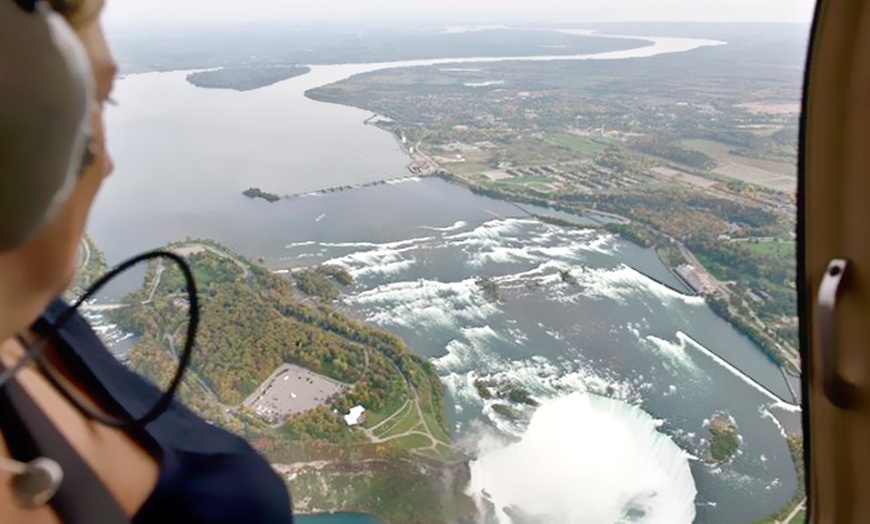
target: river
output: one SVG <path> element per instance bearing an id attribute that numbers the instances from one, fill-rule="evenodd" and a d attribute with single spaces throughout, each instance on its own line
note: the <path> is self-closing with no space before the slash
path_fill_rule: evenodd
<path id="1" fill-rule="evenodd" d="M 262 211 L 238 196 L 251 185 L 276 194 L 297 194 L 329 187 L 360 184 L 404 175 L 409 159 L 389 134 L 362 124 L 371 113 L 350 107 L 313 101 L 304 96 L 305 91 L 367 72 L 391 68 L 461 63 L 546 60 L 621 59 L 682 52 L 704 46 L 723 45 L 719 41 L 661 37 L 644 39 L 652 44 L 635 49 L 588 55 L 524 57 L 440 59 L 364 64 L 313 66 L 308 74 L 250 92 L 198 88 L 185 82 L 186 71 L 130 75 L 117 82 L 114 94 L 119 106 L 107 109 L 110 147 L 118 166 L 116 176 L 108 184 L 94 211 L 91 229 L 112 261 L 141 249 L 188 235 L 212 238 L 251 238 L 242 251 L 248 253 L 279 241 L 278 228 L 267 227 L 281 219 L 273 212 Z"/>
<path id="2" fill-rule="evenodd" d="M 369 112 L 305 99 L 306 90 L 367 71 L 395 67 L 499 60 L 490 58 L 313 67 L 309 74 L 251 92 L 199 89 L 185 82 L 185 72 L 132 75 L 118 82 L 115 95 L 120 104 L 108 113 L 110 145 L 119 169 L 101 194 L 88 229 L 111 262 L 185 236 L 211 238 L 276 269 L 329 261 L 347 266 L 357 279 L 342 301 L 356 313 L 403 336 L 414 351 L 433 360 L 447 387 L 449 417 L 457 440 L 477 442 L 481 456 L 473 465 L 472 489 L 503 507 L 514 505 L 534 515 L 543 511 L 538 501 L 560 514 L 548 522 L 583 521 L 628 509 L 642 522 L 730 524 L 759 519 L 788 501 L 797 484 L 781 426 L 794 431 L 800 423 L 779 370 L 756 347 L 711 312 L 699 298 L 684 295 L 663 284 L 680 286 L 652 253 L 595 230 L 564 229 L 533 220 L 512 204 L 474 195 L 463 188 L 433 179 L 410 179 L 350 191 L 293 198 L 273 205 L 240 196 L 250 186 L 285 195 L 404 176 L 408 159 L 390 135 L 363 123 Z M 521 383 L 544 404 L 529 422 L 513 423 L 493 412 L 493 402 L 479 399 L 472 384 L 476 378 Z M 705 419 L 726 408 L 738 422 L 743 440 L 740 454 L 729 464 L 713 468 L 696 459 L 705 447 Z M 526 60 L 630 58 L 722 44 L 706 40 L 658 38 L 648 47 L 590 56 L 522 58 Z M 494 278 L 505 292 L 504 302 L 489 302 L 473 283 L 479 275 Z M 519 478 L 528 486 L 529 472 L 536 474 L 534 501 L 516 494 L 519 487 L 505 479 Z M 578 284 L 563 282 L 558 273 L 570 269 Z M 595 513 L 572 514 L 567 508 L 580 505 Z M 564 488 L 572 483 L 584 487 L 580 494 Z"/>
<path id="3" fill-rule="evenodd" d="M 295 518 L 296 524 L 383 524 L 377 519 L 368 515 L 356 513 L 325 513 L 319 514 L 299 516 Z"/>

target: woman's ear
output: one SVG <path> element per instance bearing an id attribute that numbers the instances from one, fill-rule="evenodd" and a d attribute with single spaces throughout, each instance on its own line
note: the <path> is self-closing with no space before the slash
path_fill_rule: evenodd
<path id="1" fill-rule="evenodd" d="M 51 301 L 65 291 L 74 277 L 78 262 L 78 255 L 90 210 L 111 163 L 105 150 L 104 130 L 102 112 L 95 103 L 91 118 L 91 125 L 94 132 L 94 160 L 77 180 L 65 201 L 22 242 L 14 248 L 0 252 L 0 317 L 0 340 L 4 340 L 13 333 L 27 328 Z"/>

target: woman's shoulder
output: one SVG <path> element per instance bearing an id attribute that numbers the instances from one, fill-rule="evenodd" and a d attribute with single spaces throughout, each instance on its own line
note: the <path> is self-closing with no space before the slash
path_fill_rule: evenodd
<path id="1" fill-rule="evenodd" d="M 164 393 L 160 388 L 120 362 L 94 331 L 87 319 L 77 313 L 67 317 L 59 327 L 56 322 L 65 315 L 69 305 L 58 299 L 49 306 L 34 327 L 37 334 L 51 341 L 58 353 L 62 354 L 66 369 L 103 407 L 112 406 L 127 415 L 147 413 Z M 212 455 L 231 452 L 246 447 L 243 440 L 200 418 L 178 401 L 174 401 L 160 417 L 146 426 L 146 433 L 162 447 Z"/>
<path id="2" fill-rule="evenodd" d="M 152 496 L 140 510 L 135 519 L 136 523 L 174 522 L 239 524 L 248 522 L 286 524 L 293 522 L 290 497 L 287 486 L 268 464 L 258 456 L 239 453 L 211 456 L 193 452 L 180 452 L 173 455 L 174 465 L 166 464 L 166 475 L 162 476 Z"/>
<path id="3" fill-rule="evenodd" d="M 136 522 L 182 521 L 195 523 L 292 522 L 290 495 L 285 482 L 259 454 L 243 439 L 203 419 L 178 402 L 173 402 L 163 415 L 145 427 L 146 445 L 160 454 L 160 475 L 156 489 L 137 516 Z M 89 375 L 88 385 L 98 397 L 105 396 L 129 413 L 142 412 L 163 393 L 158 388 L 118 361 L 80 315 L 75 315 L 55 330 L 57 339 L 74 362 L 72 368 L 77 374 Z M 68 307 L 58 300 L 48 308 L 40 321 L 34 327 L 37 331 L 55 329 L 52 325 Z"/>

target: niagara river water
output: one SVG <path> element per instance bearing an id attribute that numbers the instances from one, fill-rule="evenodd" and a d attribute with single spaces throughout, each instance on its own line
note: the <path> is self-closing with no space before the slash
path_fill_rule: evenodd
<path id="1" fill-rule="evenodd" d="M 413 351 L 433 361 L 446 386 L 448 416 L 456 441 L 474 451 L 470 490 L 502 522 L 525 517 L 545 522 L 619 522 L 728 524 L 750 522 L 782 507 L 795 491 L 796 477 L 783 432 L 799 430 L 799 414 L 780 371 L 751 342 L 711 312 L 702 299 L 688 294 L 654 254 L 599 230 L 562 228 L 539 222 L 511 203 L 489 199 L 439 180 L 407 178 L 393 183 L 328 194 L 311 194 L 270 204 L 241 197 L 241 191 L 254 185 L 283 195 L 401 176 L 408 160 L 391 136 L 361 122 L 370 114 L 357 109 L 315 102 L 302 96 L 305 90 L 363 72 L 403 63 L 316 67 L 307 75 L 248 93 L 197 89 L 185 83 L 183 72 L 136 75 L 120 80 L 115 94 L 121 104 L 109 112 L 109 134 L 118 169 L 98 201 L 89 230 L 111 262 L 185 236 L 212 238 L 279 271 L 326 262 L 348 267 L 356 282 L 345 290 L 339 307 L 401 335 Z M 740 427 L 741 452 L 728 464 L 710 465 L 701 460 L 709 444 L 706 420 L 717 411 L 728 410 Z M 495 400 L 481 398 L 473 384 L 477 380 L 522 385 L 542 404 L 525 408 L 519 421 L 509 420 L 494 410 Z M 713 42 L 658 38 L 657 45 L 597 58 L 614 59 L 684 51 Z M 502 290 L 502 300 L 491 300 L 475 280 L 488 277 Z"/>
<path id="2" fill-rule="evenodd" d="M 472 491 L 501 508 L 513 506 L 546 522 L 619 522 L 615 515 L 627 522 L 752 522 L 786 502 L 797 485 L 781 424 L 798 425 L 798 414 L 779 369 L 745 338 L 713 314 L 701 298 L 675 291 L 679 284 L 653 253 L 596 230 L 568 229 L 541 223 L 508 204 L 483 198 L 439 180 L 409 180 L 403 183 L 287 202 L 287 209 L 313 206 L 319 211 L 300 240 L 285 244 L 283 256 L 267 251 L 277 268 L 330 262 L 348 268 L 356 280 L 341 302 L 365 319 L 399 333 L 415 351 L 432 359 L 448 389 L 448 414 L 459 442 L 474 441 L 480 456 L 472 465 Z M 736 419 L 742 439 L 741 454 L 727 465 L 711 466 L 701 460 L 709 444 L 706 420 L 718 410 L 726 410 Z M 474 382 L 519 384 L 543 403 L 539 409 L 527 408 L 528 421 L 514 422 L 493 410 L 498 399 L 482 399 Z M 493 301 L 475 281 L 490 278 L 502 289 L 502 301 Z"/>

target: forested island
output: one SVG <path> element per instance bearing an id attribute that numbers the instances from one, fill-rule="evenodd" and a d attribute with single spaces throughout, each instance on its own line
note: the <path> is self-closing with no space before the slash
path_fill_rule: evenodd
<path id="1" fill-rule="evenodd" d="M 209 240 L 193 240 L 166 246 L 190 261 L 201 296 L 202 318 L 192 365 L 180 390 L 181 400 L 208 420 L 245 437 L 284 474 L 293 493 L 297 512 L 356 511 L 368 513 L 392 522 L 434 523 L 472 520 L 476 510 L 473 501 L 463 492 L 469 476 L 467 458 L 452 445 L 445 426 L 442 384 L 430 363 L 410 353 L 401 339 L 381 329 L 368 326 L 320 302 L 307 300 L 288 278 L 273 273 Z M 174 370 L 177 350 L 182 343 L 187 311 L 182 274 L 158 261 L 150 264 L 142 287 L 123 298 L 123 307 L 111 311 L 112 321 L 138 338 L 130 356 L 130 365 L 159 384 L 165 382 Z M 262 405 L 248 397 L 279 367 L 289 363 L 343 386 L 340 392 L 321 400 L 318 407 L 276 418 L 264 417 Z M 341 268 L 327 266 L 310 270 L 309 274 L 347 284 L 352 278 Z M 343 417 L 354 406 L 366 408 L 361 425 L 350 427 Z M 292 407 L 294 397 L 285 400 Z"/>
<path id="2" fill-rule="evenodd" d="M 242 195 L 252 199 L 259 198 L 267 201 L 271 203 L 277 202 L 281 199 L 278 195 L 271 193 L 266 192 L 258 188 L 253 187 L 243 191 Z"/>
<path id="3" fill-rule="evenodd" d="M 536 408 L 540 403 L 532 397 L 530 392 L 522 387 L 510 382 L 499 382 L 492 380 L 477 379 L 474 384 L 479 396 L 485 401 L 490 400 L 498 400 L 492 406 L 493 411 L 510 420 L 514 421 L 526 418 L 525 408 Z"/>
<path id="4" fill-rule="evenodd" d="M 713 463 L 721 463 L 730 461 L 736 454 L 739 448 L 740 442 L 737 425 L 733 418 L 727 413 L 723 412 L 718 412 L 710 419 L 708 428 L 711 436 L 710 446 L 706 460 Z"/>
<path id="5" fill-rule="evenodd" d="M 186 80 L 197 87 L 206 88 L 232 89 L 238 91 L 247 91 L 262 88 L 310 72 L 310 68 L 298 66 L 281 66 L 258 65 L 254 66 L 245 66 L 225 67 L 218 69 L 187 74 Z"/>

